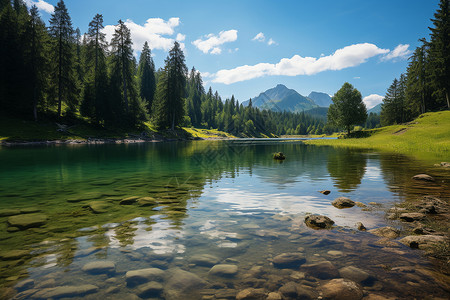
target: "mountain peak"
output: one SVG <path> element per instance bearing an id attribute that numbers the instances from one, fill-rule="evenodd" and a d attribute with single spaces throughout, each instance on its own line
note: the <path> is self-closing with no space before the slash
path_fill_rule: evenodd
<path id="1" fill-rule="evenodd" d="M 281 84 L 276 84 L 278 85 L 274 88 L 278 89 L 283 88 L 284 89 L 288 89 L 285 85 Z"/>

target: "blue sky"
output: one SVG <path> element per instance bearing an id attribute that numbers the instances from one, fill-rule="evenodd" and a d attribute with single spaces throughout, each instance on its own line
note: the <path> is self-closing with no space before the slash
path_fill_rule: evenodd
<path id="1" fill-rule="evenodd" d="M 418 39 L 429 36 L 428 26 L 432 25 L 430 20 L 438 6 L 438 0 L 318 0 L 314 1 L 292 0 L 246 0 L 210 1 L 96 0 L 65 0 L 74 25 L 84 33 L 95 14 L 103 14 L 106 34 L 111 35 L 119 19 L 125 20 L 131 30 L 137 56 L 145 40 L 149 41 L 157 68 L 162 66 L 168 50 L 176 39 L 184 48 L 188 68 L 194 67 L 202 73 L 206 89 L 210 86 L 224 98 L 234 95 L 241 102 L 281 83 L 306 96 L 312 91 L 320 91 L 333 95 L 346 81 L 352 83 L 362 94 L 369 107 L 379 103 L 393 79 L 406 70 L 408 57 L 418 44 Z M 48 21 L 52 8 L 59 0 L 26 0 L 26 4 L 37 3 L 44 20 Z"/>

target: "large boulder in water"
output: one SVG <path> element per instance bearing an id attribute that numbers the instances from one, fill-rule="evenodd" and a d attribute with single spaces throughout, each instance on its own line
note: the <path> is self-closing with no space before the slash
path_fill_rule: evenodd
<path id="1" fill-rule="evenodd" d="M 325 216 L 321 215 L 309 215 L 305 217 L 305 224 L 309 227 L 315 229 L 330 229 L 335 222 L 329 218 Z"/>
<path id="2" fill-rule="evenodd" d="M 190 298 L 185 294 L 189 293 L 190 294 L 195 293 L 206 285 L 206 281 L 205 281 L 195 274 L 176 268 L 168 271 L 169 275 L 169 279 L 166 284 L 164 288 L 164 295 L 165 299 L 169 300 L 176 299 L 183 299 Z"/>
<path id="3" fill-rule="evenodd" d="M 126 273 L 125 278 L 128 286 L 136 286 L 136 285 L 152 281 L 162 281 L 163 278 L 165 273 L 163 270 L 156 268 L 148 268 L 144 269 L 141 269 L 129 271 Z"/>
<path id="4" fill-rule="evenodd" d="M 223 277 L 232 277 L 236 275 L 238 271 L 238 267 L 236 265 L 226 264 L 219 264 L 214 266 L 210 269 L 209 274 L 211 275 Z"/>
<path id="5" fill-rule="evenodd" d="M 353 207 L 355 204 L 355 202 L 346 197 L 340 197 L 336 199 L 332 202 L 333 207 L 334 206 L 340 209 Z"/>
<path id="6" fill-rule="evenodd" d="M 363 292 L 360 286 L 356 283 L 350 280 L 346 279 L 338 278 L 340 279 L 333 279 L 327 283 L 322 286 L 323 295 L 323 299 L 346 300 L 360 300 L 363 296 Z"/>
<path id="7" fill-rule="evenodd" d="M 39 227 L 47 223 L 48 218 L 46 215 L 40 214 L 26 214 L 24 215 L 17 215 L 9 217 L 7 223 L 8 221 L 9 226 L 14 227 L 16 227 L 22 230 L 24 229 L 31 228 Z"/>
<path id="8" fill-rule="evenodd" d="M 413 175 L 412 179 L 417 180 L 430 182 L 434 182 L 435 180 L 432 176 L 425 174 L 419 174 L 414 176 Z"/>
<path id="9" fill-rule="evenodd" d="M 304 254 L 299 252 L 295 252 L 293 253 L 283 253 L 274 257 L 273 259 L 273 263 L 275 267 L 282 268 L 297 268 L 302 264 L 306 262 L 306 259 Z"/>
<path id="10" fill-rule="evenodd" d="M 81 297 L 85 295 L 93 293 L 98 291 L 98 287 L 94 285 L 90 284 L 74 286 L 63 286 L 52 288 L 45 288 L 33 294 L 33 299 L 55 299 L 73 297 Z"/>
<path id="11" fill-rule="evenodd" d="M 108 274 L 115 273 L 116 267 L 114 262 L 110 261 L 96 261 L 85 264 L 82 268 L 83 271 L 90 274 Z"/>

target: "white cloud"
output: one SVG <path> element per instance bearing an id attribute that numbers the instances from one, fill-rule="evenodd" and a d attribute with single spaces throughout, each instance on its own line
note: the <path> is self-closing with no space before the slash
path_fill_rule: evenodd
<path id="1" fill-rule="evenodd" d="M 184 41 L 186 37 L 186 35 L 178 33 L 176 37 L 176 40 L 179 41 Z"/>
<path id="2" fill-rule="evenodd" d="M 378 48 L 375 44 L 363 43 L 348 46 L 337 50 L 331 55 L 318 58 L 295 55 L 291 58 L 283 58 L 277 64 L 265 63 L 260 63 L 252 66 L 246 65 L 228 70 L 224 69 L 217 72 L 213 82 L 219 83 L 230 84 L 264 76 L 273 75 L 295 76 L 302 75 L 313 75 L 324 71 L 333 70 L 339 70 L 359 65 L 366 62 L 370 58 L 382 54 L 386 54 L 390 50 Z"/>
<path id="3" fill-rule="evenodd" d="M 135 53 L 142 50 L 145 41 L 147 41 L 151 49 L 158 49 L 167 51 L 171 49 L 176 39 L 162 36 L 165 35 L 171 36 L 175 33 L 175 29 L 180 23 L 179 18 L 171 18 L 167 21 L 160 18 L 149 18 L 143 26 L 135 23 L 129 19 L 124 22 L 131 32 L 131 36 L 133 43 L 133 49 Z M 108 25 L 102 30 L 106 35 L 107 40 L 110 41 L 115 31 L 115 25 Z M 186 36 L 178 33 L 176 37 L 178 41 L 182 41 L 182 39 L 178 40 L 178 38 L 182 38 Z M 184 49 L 184 43 L 180 43 L 181 48 Z"/>
<path id="4" fill-rule="evenodd" d="M 396 48 L 385 55 L 380 59 L 383 61 L 385 61 L 399 59 L 406 59 L 411 55 L 412 51 L 408 49 L 410 45 L 408 44 L 399 44 Z"/>
<path id="5" fill-rule="evenodd" d="M 363 102 L 364 102 L 368 110 L 374 107 L 380 103 L 381 103 L 384 98 L 383 96 L 376 94 L 372 94 L 363 98 Z"/>
<path id="6" fill-rule="evenodd" d="M 36 0 L 24 0 L 25 4 L 30 8 L 34 5 L 41 11 L 51 14 L 54 12 L 54 6 L 51 4 L 42 0 L 34 1 Z"/>
<path id="7" fill-rule="evenodd" d="M 362 77 L 357 76 L 355 77 L 352 78 L 354 79 L 360 79 Z"/>
<path id="8" fill-rule="evenodd" d="M 257 34 L 252 40 L 254 41 L 258 41 L 262 42 L 265 41 L 265 37 L 263 33 L 261 32 Z"/>
<path id="9" fill-rule="evenodd" d="M 268 42 L 268 44 L 269 46 L 277 43 L 271 38 L 270 38 Z"/>
<path id="10" fill-rule="evenodd" d="M 206 40 L 198 39 L 191 43 L 204 53 L 217 54 L 221 54 L 222 50 L 220 46 L 228 42 L 232 42 L 237 40 L 237 30 L 230 30 L 226 31 L 221 31 L 218 36 L 211 33 L 205 36 Z"/>

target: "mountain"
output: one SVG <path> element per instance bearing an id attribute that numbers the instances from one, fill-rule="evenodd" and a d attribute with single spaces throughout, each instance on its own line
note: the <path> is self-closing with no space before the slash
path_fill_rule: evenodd
<path id="1" fill-rule="evenodd" d="M 381 103 L 372 108 L 367 111 L 368 114 L 373 113 L 378 114 L 378 116 L 381 112 Z"/>
<path id="2" fill-rule="evenodd" d="M 312 109 L 313 108 L 318 107 L 313 100 L 308 98 L 301 95 L 293 89 L 289 89 L 285 86 L 279 83 L 275 88 L 271 88 L 260 94 L 256 97 L 252 99 L 252 105 L 261 109 L 266 109 L 276 111 L 282 111 L 299 112 Z M 249 100 L 242 102 L 243 106 L 248 106 Z"/>
<path id="3" fill-rule="evenodd" d="M 333 103 L 331 98 L 328 94 L 320 92 L 314 92 L 314 91 L 309 94 L 308 98 L 312 99 L 315 103 L 316 104 L 321 107 L 328 107 Z"/>

